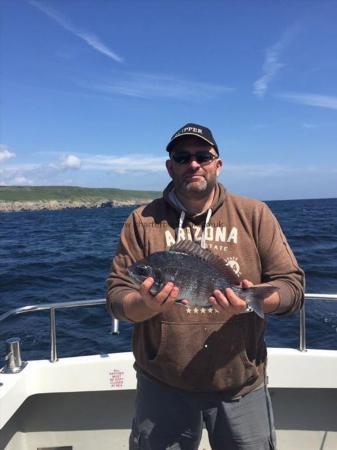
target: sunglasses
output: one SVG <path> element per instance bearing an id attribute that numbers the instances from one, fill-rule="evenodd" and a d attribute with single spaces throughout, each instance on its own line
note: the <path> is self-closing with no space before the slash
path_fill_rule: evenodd
<path id="1" fill-rule="evenodd" d="M 199 164 L 206 164 L 218 158 L 218 156 L 213 154 L 208 151 L 201 151 L 194 154 L 192 154 L 188 152 L 181 152 L 173 153 L 171 154 L 171 158 L 177 163 L 182 165 L 187 164 L 189 164 L 193 157 L 197 162 Z"/>

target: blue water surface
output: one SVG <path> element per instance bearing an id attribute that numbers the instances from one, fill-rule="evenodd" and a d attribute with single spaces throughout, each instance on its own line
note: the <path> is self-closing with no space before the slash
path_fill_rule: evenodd
<path id="1" fill-rule="evenodd" d="M 106 289 L 105 282 L 117 244 L 121 228 L 132 207 L 83 209 L 55 211 L 0 213 L 0 314 L 14 308 L 34 304 L 104 298 Z M 297 200 L 267 202 L 277 217 L 300 264 L 306 272 L 307 292 L 337 293 L 337 199 Z M 69 309 L 57 311 L 57 331 L 58 353 L 60 357 L 90 354 L 130 351 L 132 324 L 121 323 L 119 336 L 111 336 L 111 320 L 103 305 L 82 309 Z M 9 337 L 18 336 L 22 339 L 22 352 L 25 359 L 50 358 L 49 315 L 44 311 L 12 318 L 0 323 L 0 359 L 5 353 L 4 341 Z M 313 348 L 337 349 L 337 302 L 312 301 L 307 303 L 307 346 Z M 296 348 L 299 342 L 299 318 L 298 314 L 288 317 L 269 317 L 266 337 L 268 346 L 284 346 Z"/>

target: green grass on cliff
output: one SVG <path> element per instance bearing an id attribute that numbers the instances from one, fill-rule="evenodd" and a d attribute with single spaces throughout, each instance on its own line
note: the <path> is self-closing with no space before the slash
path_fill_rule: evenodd
<path id="1" fill-rule="evenodd" d="M 53 200 L 66 201 L 98 201 L 102 200 L 119 201 L 150 200 L 161 196 L 161 192 L 151 191 L 123 190 L 111 188 L 87 188 L 68 186 L 37 186 L 31 187 L 25 186 L 21 187 L 13 186 L 0 186 L 0 201 L 5 202 L 10 202 L 17 201 L 21 202 L 30 201 L 49 201 Z"/>

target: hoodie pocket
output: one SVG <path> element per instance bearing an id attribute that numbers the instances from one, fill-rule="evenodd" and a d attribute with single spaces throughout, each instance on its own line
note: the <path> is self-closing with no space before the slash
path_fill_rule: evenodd
<path id="1" fill-rule="evenodd" d="M 232 389 L 237 389 L 246 384 L 254 383 L 258 376 L 258 372 L 254 362 L 249 360 L 246 349 L 245 337 L 245 321 L 243 317 L 237 316 L 225 323 L 208 322 L 204 323 L 181 323 L 161 322 L 161 338 L 159 347 L 155 357 L 147 362 L 150 374 L 171 385 L 194 391 L 213 391 Z"/>

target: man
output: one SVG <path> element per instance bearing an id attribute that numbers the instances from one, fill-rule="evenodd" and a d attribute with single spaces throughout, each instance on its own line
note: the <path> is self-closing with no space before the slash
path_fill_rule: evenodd
<path id="1" fill-rule="evenodd" d="M 187 124 L 173 135 L 167 147 L 169 155 L 166 166 L 172 181 L 164 191 L 163 197 L 135 210 L 127 220 L 121 234 L 119 246 L 108 281 L 108 304 L 110 312 L 117 318 L 134 322 L 133 348 L 138 381 L 136 407 L 130 440 L 130 449 L 173 450 L 197 450 L 201 438 L 202 424 L 206 425 L 212 450 L 238 449 L 255 450 L 275 448 L 273 420 L 269 395 L 265 385 L 266 349 L 264 338 L 265 321 L 252 312 L 247 312 L 246 303 L 229 288 L 222 292 L 215 290 L 209 300 L 210 308 L 190 308 L 186 298 L 183 307 L 175 302 L 179 297 L 179 288 L 169 281 L 155 296 L 150 291 L 154 279 L 148 277 L 138 289 L 128 275 L 126 267 L 154 252 L 166 250 L 177 241 L 192 239 L 226 261 L 240 279 L 243 289 L 264 282 L 279 289 L 263 301 L 264 313 L 286 314 L 296 312 L 302 306 L 304 276 L 275 218 L 264 203 L 231 194 L 217 181 L 222 165 L 218 147 L 210 130 L 198 124 Z"/>

